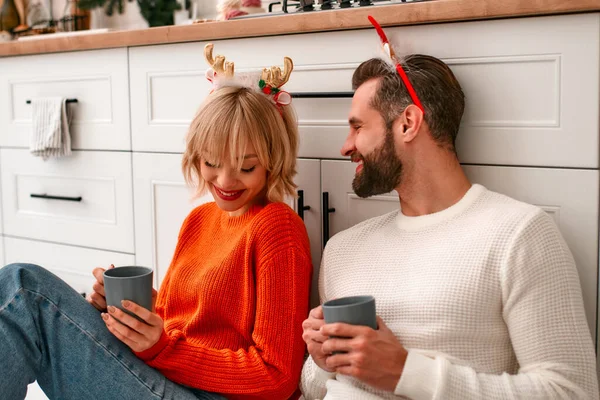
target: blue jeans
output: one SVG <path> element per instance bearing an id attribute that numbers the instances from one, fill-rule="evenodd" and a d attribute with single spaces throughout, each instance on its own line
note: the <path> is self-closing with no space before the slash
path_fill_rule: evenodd
<path id="1" fill-rule="evenodd" d="M 38 266 L 29 264 L 12 264 L 0 269 L 0 397 L 5 400 L 24 399 L 29 384 L 36 380 L 50 399 L 117 399 L 121 400 L 172 399 L 180 400 L 213 399 L 224 399 L 218 395 L 188 388 L 174 383 L 136 357 L 134 353 L 108 331 L 98 311 L 78 293 L 52 273 Z"/>

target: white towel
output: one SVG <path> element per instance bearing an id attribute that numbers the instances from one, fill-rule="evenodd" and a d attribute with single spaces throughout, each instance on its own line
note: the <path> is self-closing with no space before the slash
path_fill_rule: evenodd
<path id="1" fill-rule="evenodd" d="M 51 157 L 59 157 L 71 155 L 71 142 L 67 112 L 66 98 L 56 97 L 50 98 L 36 98 L 32 99 L 32 118 L 33 122 L 32 133 L 30 137 L 30 152 L 35 156 L 40 156 L 45 160 Z"/>

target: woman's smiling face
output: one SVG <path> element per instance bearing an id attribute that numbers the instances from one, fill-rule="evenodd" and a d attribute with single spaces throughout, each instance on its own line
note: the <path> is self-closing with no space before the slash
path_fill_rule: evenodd
<path id="1" fill-rule="evenodd" d="M 267 169 L 260 163 L 253 144 L 249 140 L 244 153 L 241 169 L 238 171 L 238 165 L 232 165 L 231 158 L 226 153 L 218 166 L 209 156 L 203 156 L 201 163 L 201 174 L 220 209 L 228 212 L 230 216 L 238 216 L 243 214 L 254 204 L 262 203 L 266 200 L 267 180 Z"/>

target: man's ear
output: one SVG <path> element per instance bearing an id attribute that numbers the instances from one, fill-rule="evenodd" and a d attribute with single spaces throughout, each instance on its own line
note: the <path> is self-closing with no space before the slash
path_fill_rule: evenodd
<path id="1" fill-rule="evenodd" d="M 407 143 L 413 141 L 419 133 L 423 122 L 423 113 L 416 105 L 410 104 L 405 110 L 399 118 L 394 122 L 394 131 L 400 130 L 400 138 L 402 142 Z"/>

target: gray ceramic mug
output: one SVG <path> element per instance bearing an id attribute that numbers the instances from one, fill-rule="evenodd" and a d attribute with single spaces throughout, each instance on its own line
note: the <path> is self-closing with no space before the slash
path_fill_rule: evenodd
<path id="1" fill-rule="evenodd" d="M 377 329 L 376 313 L 375 300 L 373 296 L 351 296 L 328 301 L 324 303 L 322 307 L 326 323 L 331 323 L 340 322 L 355 325 L 369 326 L 373 329 Z"/>
<path id="2" fill-rule="evenodd" d="M 104 272 L 104 286 L 107 305 L 116 307 L 126 312 L 131 315 L 134 315 L 122 307 L 121 300 L 129 300 L 151 311 L 152 311 L 152 284 L 153 272 L 151 268 L 136 266 L 123 266 L 118 268 L 109 269 Z"/>

